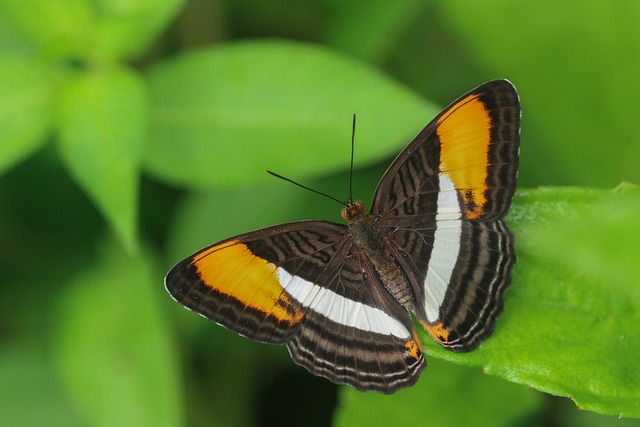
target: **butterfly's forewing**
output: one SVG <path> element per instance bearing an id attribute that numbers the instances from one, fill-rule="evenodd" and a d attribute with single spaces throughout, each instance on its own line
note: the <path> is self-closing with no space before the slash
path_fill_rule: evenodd
<path id="1" fill-rule="evenodd" d="M 376 191 L 371 213 L 378 218 L 395 252 L 395 256 L 412 283 L 416 297 L 416 316 L 434 338 L 450 349 L 457 351 L 470 351 L 492 332 L 496 318 L 502 308 L 502 296 L 510 281 L 511 269 L 515 262 L 512 235 L 502 220 L 507 211 L 515 189 L 518 164 L 520 114 L 518 95 L 512 84 L 504 80 L 495 80 L 480 86 L 455 101 L 429 124 L 400 154 L 386 172 Z"/>
<path id="2" fill-rule="evenodd" d="M 179 302 L 209 319 L 252 339 L 275 344 L 287 344 L 293 360 L 315 374 L 324 376 L 335 382 L 349 384 L 361 390 L 373 390 L 389 393 L 415 382 L 424 366 L 422 350 L 409 315 L 384 289 L 368 260 L 346 235 L 346 226 L 320 221 L 303 221 L 268 228 L 234 237 L 206 248 L 179 263 L 169 272 L 165 281 L 169 293 Z"/>

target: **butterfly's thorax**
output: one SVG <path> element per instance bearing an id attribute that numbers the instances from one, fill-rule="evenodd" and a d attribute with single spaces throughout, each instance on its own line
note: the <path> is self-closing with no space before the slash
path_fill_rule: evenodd
<path id="1" fill-rule="evenodd" d="M 385 287 L 397 301 L 409 310 L 413 310 L 414 297 L 410 284 L 389 250 L 388 242 L 381 231 L 378 222 L 364 210 L 364 206 L 360 201 L 348 205 L 343 215 L 348 222 L 353 240 L 367 256 L 380 276 Z"/>

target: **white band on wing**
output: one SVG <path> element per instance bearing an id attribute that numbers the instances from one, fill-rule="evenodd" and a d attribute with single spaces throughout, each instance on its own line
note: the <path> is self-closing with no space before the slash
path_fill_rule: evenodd
<path id="1" fill-rule="evenodd" d="M 437 206 L 436 227 L 433 246 L 424 285 L 425 301 L 425 308 L 427 319 L 430 323 L 435 323 L 439 317 L 439 309 L 444 299 L 455 266 L 459 255 L 462 230 L 460 203 L 453 182 L 444 174 L 440 174 L 439 179 L 440 190 L 438 195 Z"/>
<path id="2" fill-rule="evenodd" d="M 393 335 L 399 338 L 406 339 L 412 335 L 401 322 L 387 314 L 382 310 L 344 297 L 324 287 L 319 286 L 298 276 L 293 276 L 279 266 L 276 271 L 280 283 L 284 290 L 294 299 L 303 305 L 337 323 L 362 330 L 388 335 Z"/>

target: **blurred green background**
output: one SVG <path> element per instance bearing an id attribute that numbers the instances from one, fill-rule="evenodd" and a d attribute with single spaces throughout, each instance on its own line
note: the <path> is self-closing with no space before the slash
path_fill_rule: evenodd
<path id="1" fill-rule="evenodd" d="M 163 289 L 163 275 L 175 263 L 200 247 L 236 233 L 290 220 L 315 218 L 339 221 L 339 206 L 268 176 L 263 170 L 270 169 L 340 198 L 347 197 L 351 114 L 357 113 L 354 195 L 369 203 L 378 180 L 393 157 L 440 109 L 465 92 L 492 78 L 509 78 L 520 91 L 523 114 L 519 189 L 555 184 L 611 189 L 624 180 L 640 183 L 640 138 L 635 121 L 640 109 L 640 3 L 635 0 L 534 2 L 452 0 L 448 1 L 228 0 L 1 0 L 0 5 L 0 369 L 0 426 L 185 426 L 314 425 L 384 425 L 421 420 L 422 425 L 563 426 L 640 425 L 639 421 L 579 411 L 569 399 L 554 397 L 482 373 L 477 369 L 432 359 L 417 386 L 390 397 L 360 394 L 314 377 L 291 362 L 285 349 L 252 343 L 210 323 L 174 303 Z"/>

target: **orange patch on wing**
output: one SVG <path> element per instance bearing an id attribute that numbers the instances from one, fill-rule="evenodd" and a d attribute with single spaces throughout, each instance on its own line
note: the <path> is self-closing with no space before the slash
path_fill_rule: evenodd
<path id="1" fill-rule="evenodd" d="M 280 321 L 285 321 L 292 324 L 299 322 L 304 314 L 300 310 L 295 309 L 289 297 L 285 294 L 276 274 L 276 266 L 255 255 L 243 244 L 231 241 L 220 245 L 212 247 L 197 255 L 192 262 L 204 284 L 220 293 L 228 295 L 246 305 L 263 313 L 267 316 L 274 316 Z"/>
<path id="2" fill-rule="evenodd" d="M 419 360 L 422 356 L 422 348 L 418 337 L 416 332 L 414 330 L 413 335 L 413 339 L 405 344 L 405 348 L 407 349 L 407 353 L 414 359 Z"/>
<path id="3" fill-rule="evenodd" d="M 444 323 L 440 322 L 434 325 L 430 325 L 429 323 L 425 322 L 420 322 L 433 338 L 441 344 L 447 344 L 449 336 L 449 332 L 445 329 L 443 324 Z"/>
<path id="4" fill-rule="evenodd" d="M 440 119 L 436 130 L 441 142 L 441 173 L 445 173 L 451 180 L 465 203 L 465 217 L 472 219 L 480 218 L 484 212 L 484 206 L 487 201 L 485 195 L 487 174 L 489 146 L 491 139 L 490 131 L 491 127 L 491 119 L 484 103 L 479 100 L 476 95 L 472 95 L 454 104 Z"/>

